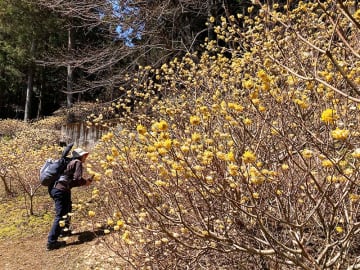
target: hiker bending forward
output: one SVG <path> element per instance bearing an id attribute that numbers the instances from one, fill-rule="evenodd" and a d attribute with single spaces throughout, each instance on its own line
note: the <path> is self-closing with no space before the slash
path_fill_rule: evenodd
<path id="1" fill-rule="evenodd" d="M 67 218 L 68 214 L 72 211 L 71 190 L 73 187 L 77 187 L 81 186 L 88 185 L 92 182 L 92 178 L 84 179 L 82 175 L 83 173 L 83 165 L 89 153 L 79 148 L 72 151 L 72 160 L 68 164 L 64 172 L 59 179 L 51 189 L 50 194 L 55 203 L 55 216 L 54 221 L 48 236 L 47 250 L 57 249 L 65 245 L 65 241 L 58 241 L 59 236 L 62 232 L 63 227 L 69 230 L 69 219 Z"/>

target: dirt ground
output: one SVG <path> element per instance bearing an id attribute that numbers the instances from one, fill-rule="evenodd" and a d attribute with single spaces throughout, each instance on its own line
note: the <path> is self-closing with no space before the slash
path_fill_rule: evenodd
<path id="1" fill-rule="evenodd" d="M 53 222 L 54 210 L 53 202 L 45 191 L 35 197 L 35 215 L 29 216 L 26 209 L 23 196 L 12 197 L 6 196 L 1 193 L 2 190 L 0 182 L 0 270 L 72 270 L 74 269 L 85 270 L 95 269 L 100 270 L 107 270 L 128 269 L 120 266 L 124 264 L 119 257 L 106 247 L 104 241 L 106 236 L 101 228 L 97 231 L 93 232 L 93 227 L 86 223 L 86 217 L 83 213 L 77 212 L 72 221 L 72 227 L 75 232 L 70 236 L 58 240 L 65 240 L 67 245 L 57 250 L 46 251 L 47 234 Z M 81 199 L 85 202 L 91 193 L 91 189 L 81 189 L 73 195 L 73 202 L 78 204 Z"/>
<path id="2" fill-rule="evenodd" d="M 66 246 L 57 250 L 47 251 L 45 246 L 47 235 L 35 236 L 19 239 L 0 240 L 0 269 L 5 270 L 30 270 L 34 269 L 39 270 L 66 270 L 78 269 L 82 270 L 95 269 L 123 269 L 120 265 L 119 259 L 115 254 L 111 254 L 109 250 L 105 248 L 103 241 L 104 236 L 96 237 L 92 232 L 86 231 L 64 238 L 67 244 Z"/>

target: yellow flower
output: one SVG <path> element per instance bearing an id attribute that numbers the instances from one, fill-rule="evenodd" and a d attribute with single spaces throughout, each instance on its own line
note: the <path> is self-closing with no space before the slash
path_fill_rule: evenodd
<path id="1" fill-rule="evenodd" d="M 352 194 L 349 195 L 349 197 L 352 202 L 356 202 L 360 199 L 360 195 L 352 193 Z"/>
<path id="2" fill-rule="evenodd" d="M 136 126 L 138 127 L 136 128 L 139 134 L 144 135 L 145 134 L 147 130 L 146 129 L 143 125 L 139 124 L 141 125 Z"/>
<path id="3" fill-rule="evenodd" d="M 356 148 L 358 149 L 355 149 L 353 153 L 351 155 L 355 158 L 356 158 L 360 159 L 360 148 Z"/>
<path id="4" fill-rule="evenodd" d="M 107 135 L 109 140 L 111 140 L 114 136 L 113 132 L 109 132 Z"/>
<path id="5" fill-rule="evenodd" d="M 266 81 L 269 79 L 267 73 L 262 69 L 258 71 L 257 74 L 257 75 L 261 80 Z"/>
<path id="6" fill-rule="evenodd" d="M 192 134 L 191 138 L 193 142 L 199 142 L 201 139 L 201 134 L 195 132 L 195 133 Z"/>
<path id="7" fill-rule="evenodd" d="M 168 183 L 160 180 L 157 180 L 157 182 L 156 180 L 154 184 L 159 187 L 166 186 L 168 186 Z"/>
<path id="8" fill-rule="evenodd" d="M 234 164 L 230 164 L 228 167 L 229 174 L 233 176 L 234 176 L 238 175 L 238 171 L 239 167 L 238 166 Z"/>
<path id="9" fill-rule="evenodd" d="M 172 140 L 170 139 L 165 139 L 167 140 L 163 141 L 163 145 L 165 148 L 169 150 L 171 148 L 172 144 Z"/>
<path id="10" fill-rule="evenodd" d="M 348 137 L 350 133 L 349 130 L 342 129 L 336 128 L 336 129 L 331 131 L 331 134 L 332 138 L 336 139 L 337 140 L 346 140 Z"/>
<path id="11" fill-rule="evenodd" d="M 240 112 L 244 110 L 244 107 L 243 106 L 238 104 L 234 104 L 234 109 L 235 111 Z"/>
<path id="12" fill-rule="evenodd" d="M 294 103 L 298 104 L 300 107 L 304 109 L 308 108 L 309 105 L 306 100 L 300 99 L 294 99 Z"/>
<path id="13" fill-rule="evenodd" d="M 160 240 L 164 243 L 168 243 L 169 241 L 169 239 L 164 237 L 165 238 L 163 238 Z"/>
<path id="14" fill-rule="evenodd" d="M 253 194 L 252 192 L 252 197 L 255 199 L 259 199 L 260 196 L 259 193 L 255 192 Z"/>
<path id="15" fill-rule="evenodd" d="M 157 245 L 157 247 L 161 245 L 163 243 L 159 240 L 156 240 L 154 243 L 156 247 Z"/>
<path id="16" fill-rule="evenodd" d="M 89 212 L 88 210 L 88 216 L 90 217 L 94 217 L 95 216 L 95 212 L 90 210 Z"/>
<path id="17" fill-rule="evenodd" d="M 114 145 L 111 150 L 112 152 L 112 156 L 117 157 L 119 154 L 118 150 Z"/>
<path id="18" fill-rule="evenodd" d="M 120 229 L 121 228 L 125 225 L 125 222 L 122 220 L 118 220 L 117 223 L 117 227 L 118 225 Z"/>
<path id="19" fill-rule="evenodd" d="M 204 230 L 201 232 L 203 236 L 208 236 L 209 234 L 209 232 Z"/>
<path id="20" fill-rule="evenodd" d="M 162 156 L 168 153 L 168 150 L 165 148 L 162 147 L 158 149 L 159 156 L 160 155 Z"/>
<path id="21" fill-rule="evenodd" d="M 234 162 L 235 161 L 235 157 L 233 152 L 231 151 L 227 153 L 226 156 L 226 161 L 229 161 Z"/>
<path id="22" fill-rule="evenodd" d="M 359 22 L 360 22 L 360 9 L 356 10 L 354 14 L 353 15 L 353 16 L 355 19 L 356 20 Z"/>
<path id="23" fill-rule="evenodd" d="M 251 163 L 255 162 L 256 158 L 256 156 L 252 151 L 248 150 L 247 151 L 246 150 L 242 156 L 242 160 L 245 162 L 243 163 Z"/>
<path id="24" fill-rule="evenodd" d="M 244 124 L 247 125 L 251 125 L 252 124 L 252 120 L 248 118 L 245 118 L 243 121 Z"/>
<path id="25" fill-rule="evenodd" d="M 282 170 L 288 170 L 289 169 L 289 165 L 287 164 L 282 164 L 281 166 Z"/>
<path id="26" fill-rule="evenodd" d="M 203 154 L 203 158 L 205 161 L 209 161 L 209 162 L 213 159 L 214 155 L 213 152 L 212 152 L 208 150 L 206 150 L 206 152 L 205 150 Z"/>
<path id="27" fill-rule="evenodd" d="M 219 158 L 221 160 L 226 160 L 227 158 L 226 154 L 220 151 L 216 153 L 217 158 Z"/>
<path id="28" fill-rule="evenodd" d="M 197 116 L 190 116 L 190 123 L 193 125 L 199 125 L 200 123 L 200 118 Z"/>
<path id="29" fill-rule="evenodd" d="M 114 157 L 110 155 L 107 155 L 106 158 L 108 162 L 110 162 L 114 161 Z"/>
<path id="30" fill-rule="evenodd" d="M 323 111 L 321 115 L 321 121 L 322 121 L 328 124 L 333 123 L 338 119 L 338 116 L 336 110 L 331 109 L 327 109 Z"/>
<path id="31" fill-rule="evenodd" d="M 265 107 L 261 105 L 260 104 L 258 108 L 260 112 L 262 112 L 266 111 L 266 107 Z"/>
<path id="32" fill-rule="evenodd" d="M 301 154 L 302 154 L 303 157 L 308 159 L 312 157 L 313 156 L 313 152 L 312 151 L 308 149 L 304 149 Z"/>
<path id="33" fill-rule="evenodd" d="M 157 128 L 161 131 L 166 131 L 168 128 L 168 124 L 165 120 L 161 120 L 157 125 Z"/>
<path id="34" fill-rule="evenodd" d="M 347 175 L 352 175 L 353 173 L 353 169 L 349 168 L 348 168 L 344 170 L 344 174 Z"/>
<path id="35" fill-rule="evenodd" d="M 111 226 L 115 223 L 114 222 L 112 218 L 108 218 L 107 221 L 107 225 Z"/>
<path id="36" fill-rule="evenodd" d="M 327 159 L 322 161 L 322 166 L 326 168 L 334 167 L 333 166 L 333 162 L 330 160 Z"/>
<path id="37" fill-rule="evenodd" d="M 340 226 L 338 226 L 335 228 L 338 233 L 342 233 L 344 231 L 342 227 Z"/>
<path id="38" fill-rule="evenodd" d="M 96 181 L 100 181 L 101 177 L 101 174 L 97 173 L 95 173 L 94 176 L 93 180 L 94 179 Z"/>
<path id="39" fill-rule="evenodd" d="M 244 88 L 247 89 L 251 89 L 254 85 L 254 83 L 249 79 L 242 82 Z"/>
<path id="40" fill-rule="evenodd" d="M 122 240 L 127 241 L 125 240 L 129 240 L 130 236 L 130 233 L 127 229 L 122 236 Z"/>
<path id="41" fill-rule="evenodd" d="M 104 176 L 111 177 L 113 173 L 113 170 L 111 169 L 107 169 L 104 174 L 106 175 Z"/>
<path id="42" fill-rule="evenodd" d="M 180 148 L 182 152 L 186 152 L 185 153 L 190 151 L 190 150 L 189 146 L 185 145 L 182 145 Z"/>

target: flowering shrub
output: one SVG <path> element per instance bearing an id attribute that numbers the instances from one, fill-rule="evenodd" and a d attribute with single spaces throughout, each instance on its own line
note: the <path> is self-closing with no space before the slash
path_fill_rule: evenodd
<path id="1" fill-rule="evenodd" d="M 130 95 L 138 97 L 138 104 L 147 114 L 131 114 L 115 129 L 104 136 L 91 156 L 88 173 L 94 174 L 97 184 L 92 194 L 98 208 L 88 214 L 105 224 L 109 247 L 117 252 L 133 269 L 260 269 L 336 269 L 359 269 L 360 231 L 359 211 L 360 203 L 359 177 L 360 153 L 359 124 L 360 118 L 359 67 L 359 11 L 351 13 L 352 4 L 326 0 L 323 4 L 300 2 L 297 8 L 278 13 L 277 5 L 260 7 L 258 16 L 221 18 L 221 25 L 214 27 L 219 39 L 228 44 L 221 48 L 214 40 L 205 44 L 207 51 L 201 55 L 190 54 L 182 59 L 175 59 L 158 70 L 142 67 L 140 77 L 150 73 L 156 74 L 157 82 L 136 79 Z M 161 99 L 151 98 L 153 93 L 164 93 Z M 127 108 L 125 101 L 114 106 Z"/>
<path id="2" fill-rule="evenodd" d="M 0 138 L 0 178 L 4 187 L 5 193 L 8 195 L 22 193 L 25 195 L 25 203 L 29 214 L 33 214 L 33 199 L 40 186 L 39 177 L 39 171 L 46 159 L 59 157 L 62 149 L 56 145 L 59 137 L 59 132 L 50 128 L 47 123 L 52 123 L 57 122 L 50 118 L 49 121 L 43 120 L 37 123 L 26 123 L 16 120 L 7 121 L 9 120 L 0 121 L 0 130 L 5 130 L 12 126 L 18 127 L 10 136 L 6 135 Z M 48 190 L 45 188 L 43 190 L 45 194 Z"/>
<path id="3" fill-rule="evenodd" d="M 13 119 L 3 119 L 1 120 L 0 121 L 0 136 L 9 139 L 14 136 L 16 132 L 23 130 L 26 128 L 26 123 L 25 123 L 22 121 L 17 120 Z"/>

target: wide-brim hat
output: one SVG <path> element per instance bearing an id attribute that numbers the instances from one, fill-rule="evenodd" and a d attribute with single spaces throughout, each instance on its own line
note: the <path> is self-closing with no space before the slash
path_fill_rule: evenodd
<path id="1" fill-rule="evenodd" d="M 76 148 L 78 149 L 74 149 L 72 153 L 73 158 L 79 158 L 85 155 L 87 155 L 90 153 L 80 148 Z"/>

